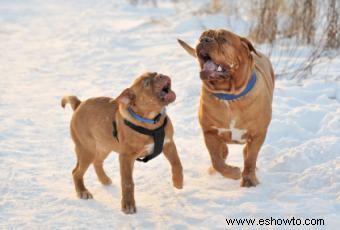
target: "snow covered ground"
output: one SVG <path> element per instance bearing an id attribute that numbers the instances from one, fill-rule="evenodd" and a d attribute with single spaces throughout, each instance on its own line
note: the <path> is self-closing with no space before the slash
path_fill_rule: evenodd
<path id="1" fill-rule="evenodd" d="M 313 229 L 337 229 L 340 222 L 340 62 L 339 57 L 333 60 L 321 59 L 313 71 L 301 82 L 285 78 L 277 79 L 273 107 L 273 119 L 258 161 L 258 174 L 261 184 L 255 188 L 241 188 L 238 181 L 228 180 L 219 175 L 209 175 L 207 171 L 210 161 L 197 120 L 197 112 L 200 89 L 197 63 L 179 47 L 175 38 L 180 37 L 193 44 L 204 28 L 213 27 L 226 27 L 225 22 L 232 20 L 224 15 L 191 15 L 183 4 L 174 5 L 170 2 L 159 3 L 157 9 L 149 5 L 132 6 L 124 1 L 101 0 L 97 1 L 0 0 L 0 229 L 228 229 L 225 218 L 277 218 L 324 219 L 325 226 L 313 226 Z M 85 183 L 94 196 L 93 200 L 84 201 L 76 197 L 70 173 L 75 164 L 75 155 L 69 133 L 70 108 L 63 110 L 60 106 L 60 98 L 66 94 L 74 94 L 83 99 L 95 96 L 115 96 L 131 83 L 134 77 L 147 70 L 161 72 L 172 76 L 174 89 L 177 94 L 177 101 L 167 108 L 175 126 L 175 140 L 184 167 L 185 185 L 182 191 L 172 188 L 169 163 L 161 156 L 146 164 L 136 163 L 134 173 L 138 214 L 125 216 L 120 210 L 120 179 L 117 155 L 113 153 L 106 161 L 105 167 L 113 182 L 112 186 L 104 187 L 98 182 L 91 167 L 86 174 Z M 231 146 L 228 162 L 242 167 L 241 146 Z M 235 226 L 229 228 L 304 229 L 308 226 Z M 244 34 L 243 20 L 234 18 L 231 29 L 238 33 Z M 273 56 L 274 68 L 282 64 Z"/>

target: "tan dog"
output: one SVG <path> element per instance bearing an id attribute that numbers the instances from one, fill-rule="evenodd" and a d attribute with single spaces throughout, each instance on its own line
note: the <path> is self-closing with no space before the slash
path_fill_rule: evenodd
<path id="1" fill-rule="evenodd" d="M 90 164 L 93 163 L 97 175 L 100 182 L 105 185 L 111 184 L 111 180 L 106 174 L 103 168 L 103 162 L 111 151 L 119 153 L 120 170 L 121 176 L 122 200 L 121 206 L 123 212 L 127 214 L 135 213 L 136 209 L 134 197 L 134 185 L 132 173 L 135 160 L 144 156 L 148 157 L 153 150 L 155 150 L 153 137 L 138 132 L 131 127 L 138 126 L 150 130 L 164 127 L 163 133 L 165 137 L 163 143 L 160 142 L 163 147 L 163 153 L 170 163 L 172 168 L 172 179 L 174 187 L 181 189 L 183 185 L 183 181 L 182 168 L 173 139 L 173 127 L 171 122 L 165 113 L 165 106 L 174 101 L 176 97 L 175 93 L 171 89 L 171 83 L 170 78 L 164 75 L 155 73 L 145 73 L 134 81 L 133 85 L 129 88 L 124 90 L 118 98 L 114 99 L 106 97 L 91 98 L 83 102 L 74 96 L 64 96 L 61 103 L 64 108 L 67 103 L 70 103 L 74 111 L 71 123 L 71 135 L 75 145 L 75 150 L 77 157 L 77 163 L 72 173 L 76 191 L 79 197 L 83 199 L 88 199 L 92 198 L 92 194 L 88 191 L 84 184 L 83 177 Z"/>
<path id="2" fill-rule="evenodd" d="M 195 50 L 185 42 L 178 40 L 182 47 L 198 60 L 201 69 L 200 73 L 200 77 L 203 83 L 200 104 L 199 119 L 204 135 L 206 145 L 210 154 L 213 168 L 227 178 L 238 179 L 241 177 L 241 172 L 239 168 L 228 165 L 225 163 L 228 153 L 226 143 L 246 144 L 243 151 L 244 161 L 244 168 L 242 174 L 241 185 L 246 187 L 255 186 L 259 183 L 255 173 L 257 156 L 266 136 L 268 126 L 271 120 L 272 110 L 272 103 L 274 84 L 274 74 L 272 66 L 268 58 L 256 51 L 250 41 L 231 32 L 222 29 L 218 30 L 209 30 L 202 33 L 198 44 Z"/>

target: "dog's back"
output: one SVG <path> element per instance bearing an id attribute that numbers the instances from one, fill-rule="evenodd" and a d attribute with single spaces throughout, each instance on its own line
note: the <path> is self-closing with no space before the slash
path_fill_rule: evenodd
<path id="1" fill-rule="evenodd" d="M 113 126 L 113 121 L 115 117 L 118 107 L 116 103 L 112 98 L 106 97 L 101 97 L 91 98 L 81 102 L 77 97 L 73 96 L 67 96 L 62 99 L 62 105 L 64 108 L 67 103 L 70 103 L 74 111 L 71 122 L 71 133 L 73 140 L 92 152 L 109 152 L 112 150 L 112 146 L 107 146 L 101 143 L 114 143 L 112 132 Z M 101 149 L 97 149 L 99 145 Z"/>
<path id="2" fill-rule="evenodd" d="M 260 55 L 260 56 L 252 54 L 253 57 L 255 62 L 255 66 L 256 70 L 260 72 L 264 77 L 267 85 L 268 90 L 270 90 L 272 96 L 275 83 L 275 77 L 272 65 L 270 61 L 264 54 L 257 51 Z"/>

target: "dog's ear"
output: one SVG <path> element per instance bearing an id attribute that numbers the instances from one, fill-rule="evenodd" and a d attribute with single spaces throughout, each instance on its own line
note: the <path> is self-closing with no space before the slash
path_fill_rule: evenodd
<path id="1" fill-rule="evenodd" d="M 247 38 L 241 37 L 241 41 L 243 45 L 244 45 L 248 48 L 250 52 L 254 52 L 257 56 L 261 57 L 257 52 L 253 45 L 252 44 Z"/>
<path id="2" fill-rule="evenodd" d="M 124 90 L 116 99 L 118 102 L 123 104 L 127 106 L 128 105 L 132 104 L 135 100 L 136 96 L 132 89 L 128 88 Z"/>
<path id="3" fill-rule="evenodd" d="M 177 39 L 177 40 L 182 47 L 192 56 L 195 58 L 197 57 L 195 49 L 193 48 L 185 42 L 179 39 Z"/>

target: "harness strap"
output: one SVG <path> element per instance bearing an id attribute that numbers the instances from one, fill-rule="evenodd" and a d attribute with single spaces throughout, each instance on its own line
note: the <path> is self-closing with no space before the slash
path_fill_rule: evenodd
<path id="1" fill-rule="evenodd" d="M 152 159 L 156 157 L 162 152 L 163 148 L 164 141 L 165 135 L 165 127 L 167 124 L 167 117 L 165 117 L 164 121 L 162 126 L 153 130 L 147 129 L 145 128 L 134 124 L 125 119 L 124 120 L 125 125 L 126 125 L 135 131 L 139 133 L 153 137 L 154 143 L 154 149 L 152 153 L 142 158 L 138 158 L 135 160 L 140 161 L 141 161 L 145 163 Z"/>
<path id="2" fill-rule="evenodd" d="M 117 141 L 118 143 L 119 141 L 118 136 L 118 132 L 116 122 L 114 121 L 112 122 L 113 126 L 113 136 Z"/>

